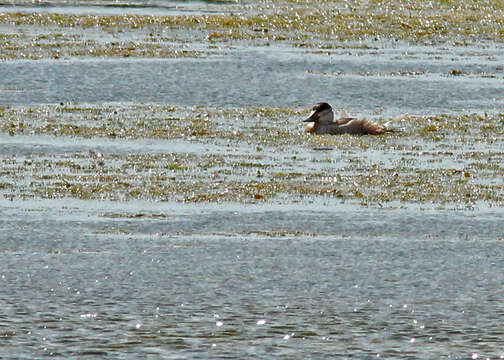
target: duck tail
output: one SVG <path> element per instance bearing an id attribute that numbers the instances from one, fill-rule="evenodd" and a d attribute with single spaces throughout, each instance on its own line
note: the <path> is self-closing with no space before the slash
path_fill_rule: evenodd
<path id="1" fill-rule="evenodd" d="M 379 135 L 391 130 L 389 130 L 383 125 L 380 125 L 380 124 L 368 121 L 364 121 L 362 124 L 363 131 L 362 134 Z"/>
<path id="2" fill-rule="evenodd" d="M 378 135 L 383 134 L 387 132 L 399 132 L 403 130 L 397 128 L 389 127 L 394 123 L 402 120 L 406 118 L 409 114 L 404 114 L 394 118 L 383 124 L 379 124 L 374 122 L 366 121 L 362 122 L 363 133 L 374 135 Z"/>
<path id="3" fill-rule="evenodd" d="M 401 121 L 407 118 L 408 117 L 408 113 L 407 113 L 400 115 L 388 121 L 382 125 L 388 132 L 397 132 L 401 131 L 400 129 L 396 128 L 390 128 L 390 127 L 393 123 Z"/>

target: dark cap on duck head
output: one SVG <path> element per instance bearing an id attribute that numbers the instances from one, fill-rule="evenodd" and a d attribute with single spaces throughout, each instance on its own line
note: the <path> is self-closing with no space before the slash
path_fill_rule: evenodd
<path id="1" fill-rule="evenodd" d="M 310 114 L 303 122 L 315 122 L 318 120 L 319 116 L 320 113 L 326 110 L 331 110 L 332 108 L 328 103 L 324 102 L 319 102 L 314 105 Z"/>
<path id="2" fill-rule="evenodd" d="M 328 103 L 324 102 L 320 102 L 316 104 L 315 104 L 312 109 L 314 111 L 322 111 L 327 109 L 331 109 L 331 107 Z"/>

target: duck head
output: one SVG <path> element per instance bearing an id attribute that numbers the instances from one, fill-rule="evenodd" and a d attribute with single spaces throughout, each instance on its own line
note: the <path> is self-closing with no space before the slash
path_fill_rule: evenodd
<path id="1" fill-rule="evenodd" d="M 321 124 L 329 124 L 333 122 L 334 118 L 334 114 L 332 108 L 329 104 L 324 102 L 321 102 L 314 105 L 311 113 L 308 118 L 302 121 L 305 122 L 313 122 Z"/>

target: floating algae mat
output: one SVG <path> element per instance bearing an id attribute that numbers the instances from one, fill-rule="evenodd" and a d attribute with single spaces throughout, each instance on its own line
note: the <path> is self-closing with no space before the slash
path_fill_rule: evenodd
<path id="1" fill-rule="evenodd" d="M 474 2 L 446 1 L 436 2 L 414 1 L 292 1 L 242 2 L 238 3 L 217 1 L 207 3 L 212 13 L 183 15 L 160 15 L 158 10 L 166 6 L 161 3 L 152 3 L 151 15 L 134 11 L 147 5 L 124 2 L 102 3 L 103 7 L 120 9 L 121 14 L 111 15 L 86 14 L 86 2 L 69 3 L 63 8 L 55 6 L 34 7 L 31 2 L 17 1 L 0 14 L 0 25 L 3 31 L 0 37 L 0 59 L 27 59 L 85 57 L 153 57 L 160 58 L 206 56 L 223 47 L 231 47 L 237 44 L 262 46 L 276 43 L 305 48 L 325 49 L 354 47 L 363 48 L 376 47 L 371 43 L 350 43 L 367 40 L 376 41 L 386 39 L 429 44 L 450 42 L 462 46 L 468 43 L 495 42 L 501 43 L 504 38 L 504 7 L 502 2 Z M 70 11 L 73 3 L 76 12 Z"/>
<path id="2" fill-rule="evenodd" d="M 276 1 L 207 2 L 201 13 L 186 10 L 203 3 L 189 1 L 184 13 L 169 15 L 171 2 L 156 0 L 81 0 L 37 2 L 14 0 L 0 9 L 0 234 L 0 280 L 3 290 L 1 358 L 84 357 L 127 358 L 134 354 L 159 357 L 277 358 L 306 358 L 315 354 L 354 358 L 502 358 L 502 282 L 503 235 L 504 177 L 504 66 L 502 1 Z M 308 136 L 301 121 L 317 101 L 328 101 L 338 112 L 383 122 L 403 113 L 410 113 L 398 126 L 403 131 L 380 136 Z"/>
<path id="3" fill-rule="evenodd" d="M 115 3 L 127 13 L 96 15 L 79 11 L 80 2 L 75 2 L 76 11 L 47 7 L 37 14 L 31 3 L 19 1 L 13 4 L 22 8 L 0 13 L 0 58 L 5 61 L 0 85 L 5 96 L 0 101 L 1 158 L 0 193 L 7 199 L 63 198 L 192 202 L 282 203 L 323 201 L 352 202 L 374 206 L 398 206 L 415 203 L 436 207 L 502 206 L 503 202 L 503 115 L 499 109 L 504 97 L 501 90 L 504 26 L 502 2 L 328 1 L 211 2 L 213 13 L 171 15 L 127 12 L 129 4 Z M 314 137 L 304 134 L 301 122 L 314 100 L 340 101 L 335 106 L 365 107 L 379 121 L 386 121 L 394 112 L 412 113 L 401 125 L 403 132 L 377 137 Z M 119 84 L 112 80 L 127 78 L 118 68 L 133 74 L 141 68 L 158 69 L 145 80 L 146 72 Z M 260 74 L 259 78 L 223 78 L 227 74 Z M 291 87 L 293 83 L 321 90 L 308 99 L 304 86 Z M 77 68 L 89 67 L 87 79 L 95 78 L 86 84 Z M 260 49 L 271 49 L 268 61 L 262 61 Z M 117 75 L 103 82 L 98 81 L 108 72 Z M 449 88 L 443 98 L 431 93 Z M 198 82 L 192 83 L 186 74 L 194 74 Z M 168 85 L 177 73 L 176 85 Z M 51 85 L 64 83 L 64 87 L 55 89 Z M 58 66 L 67 68 L 64 76 Z M 276 84 L 264 82 L 271 77 Z"/>
<path id="4" fill-rule="evenodd" d="M 308 111 L 277 108 L 248 108 L 220 109 L 200 107 L 183 108 L 176 106 L 111 104 L 107 105 L 55 105 L 3 108 L 0 113 L 0 126 L 2 133 L 2 166 L 0 176 L 0 191 L 3 197 L 12 199 L 72 197 L 82 199 L 173 201 L 180 202 L 296 203 L 319 201 L 351 201 L 365 205 L 385 207 L 418 202 L 430 207 L 453 207 L 502 206 L 504 201 L 504 150 L 503 142 L 504 114 L 484 115 L 445 115 L 429 117 L 409 117 L 401 124 L 403 132 L 382 136 L 311 136 L 304 133 L 300 121 Z"/>

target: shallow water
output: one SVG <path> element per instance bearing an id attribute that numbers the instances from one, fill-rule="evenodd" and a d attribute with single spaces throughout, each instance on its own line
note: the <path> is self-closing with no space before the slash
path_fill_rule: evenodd
<path id="1" fill-rule="evenodd" d="M 31 195 L 39 184 L 67 181 L 62 171 L 78 176 L 100 157 L 111 173 L 129 167 L 128 156 L 165 154 L 186 158 L 205 154 L 225 159 L 214 172 L 239 183 L 256 176 L 256 168 L 236 168 L 232 165 L 245 159 L 279 172 L 315 174 L 326 173 L 330 182 L 353 161 L 363 165 L 351 169 L 353 175 L 371 165 L 384 170 L 400 163 L 421 170 L 457 171 L 456 181 L 501 185 L 502 142 L 485 138 L 487 133 L 468 135 L 481 140 L 468 145 L 448 136 L 437 142 L 407 136 L 391 139 L 391 147 L 372 141 L 319 150 L 307 141 L 299 148 L 288 143 L 275 147 L 240 140 L 92 138 L 26 134 L 9 136 L 0 133 L 0 288 L 0 359 L 67 358 L 92 359 L 280 358 L 429 359 L 504 358 L 502 322 L 504 318 L 504 237 L 502 204 L 488 201 L 437 204 L 392 201 L 372 208 L 332 196 L 283 196 L 256 204 L 229 202 L 186 203 L 171 201 L 46 199 L 16 194 L 18 188 Z M 478 47 L 424 46 L 370 41 L 365 48 L 303 50 L 275 44 L 257 48 L 240 41 L 223 47 L 220 55 L 191 59 L 103 59 L 73 58 L 68 60 L 8 61 L 0 63 L 0 105 L 11 107 L 58 103 L 91 104 L 100 107 L 115 104 L 131 112 L 126 104 L 153 104 L 223 108 L 275 107 L 305 109 L 324 99 L 339 110 L 365 116 L 392 116 L 406 112 L 418 115 L 500 112 L 503 104 L 504 51 L 501 45 L 486 44 Z M 0 7 L 0 11 L 55 12 L 85 14 L 174 14 L 218 12 L 233 4 L 190 2 L 132 2 L 118 6 L 82 1 L 39 7 Z M 189 168 L 173 175 L 188 181 L 213 183 L 208 171 Z M 139 183 L 160 169 L 146 167 L 131 171 Z M 77 172 L 56 165 L 74 161 L 83 165 Z M 495 168 L 476 170 L 473 163 L 484 159 Z M 292 130 L 300 119 L 292 119 L 281 125 Z M 260 117 L 253 125 L 268 128 Z"/>
<path id="2" fill-rule="evenodd" d="M 504 310 L 502 303 L 503 265 L 502 214 L 493 210 L 485 213 L 461 212 L 440 213 L 425 211 L 420 218 L 416 210 L 376 210 L 334 205 L 320 210 L 319 205 L 256 207 L 169 204 L 62 201 L 27 202 L 21 206 L 2 200 L 1 280 L 4 303 L 0 322 L 4 333 L 1 354 L 3 358 L 64 357 L 95 358 L 129 358 L 133 355 L 151 358 L 244 358 L 303 358 L 309 356 L 412 358 L 430 359 L 444 357 L 467 358 L 473 355 L 495 358 L 504 355 L 500 339 L 504 334 L 500 325 Z"/>
<path id="3" fill-rule="evenodd" d="M 11 5 L 0 5 L 0 13 L 5 12 L 40 13 L 48 13 L 109 16 L 114 15 L 153 15 L 157 16 L 178 15 L 195 15 L 221 13 L 232 8 L 232 2 L 222 2 L 218 5 L 212 5 L 212 1 L 189 0 L 175 1 L 171 0 L 167 1 L 158 1 L 154 0 L 144 1 L 140 0 L 120 1 L 113 1 L 77 0 L 75 1 L 46 1 L 35 6 L 32 2 L 28 3 L 21 2 Z"/>
<path id="4" fill-rule="evenodd" d="M 418 115 L 449 112 L 496 111 L 502 107 L 504 100 L 502 84 L 504 69 L 499 64 L 504 63 L 504 48 L 487 49 L 492 61 L 483 56 L 457 56 L 455 48 L 435 50 L 438 58 L 432 60 L 424 47 L 400 47 L 385 48 L 377 55 L 372 51 L 362 51 L 346 54 L 321 55 L 299 50 L 272 47 L 252 49 L 226 50 L 226 55 L 199 59 L 180 59 L 74 60 L 6 61 L 0 69 L 0 89 L 4 89 L 0 104 L 23 105 L 38 103 L 148 102 L 165 104 L 202 105 L 217 107 L 237 107 L 262 106 L 307 108 L 317 101 L 326 100 L 339 108 L 368 115 L 375 110 L 394 115 L 404 112 Z M 468 76 L 458 77 L 450 74 L 453 69 L 464 71 Z M 479 49 L 464 48 L 464 52 L 471 54 Z"/>

